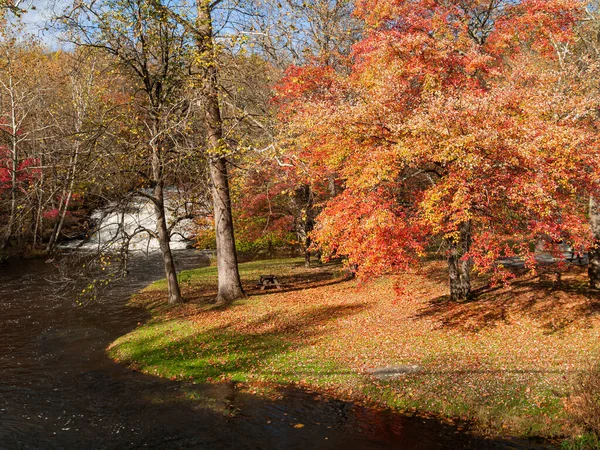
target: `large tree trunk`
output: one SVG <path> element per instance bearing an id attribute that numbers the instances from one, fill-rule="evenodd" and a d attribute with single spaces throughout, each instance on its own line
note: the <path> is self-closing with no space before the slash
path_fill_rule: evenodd
<path id="1" fill-rule="evenodd" d="M 450 245 L 448 257 L 449 278 L 451 301 L 463 301 L 467 300 L 470 294 L 471 287 L 470 280 L 470 274 L 473 267 L 473 262 L 471 258 L 464 257 L 468 252 L 470 248 L 472 240 L 471 233 L 471 222 L 464 222 L 460 227 L 458 238 L 450 241 Z"/>
<path id="2" fill-rule="evenodd" d="M 154 188 L 153 202 L 157 221 L 157 236 L 163 261 L 168 290 L 168 304 L 175 304 L 182 303 L 180 288 L 177 278 L 176 270 L 170 246 L 170 235 L 166 221 L 164 194 L 163 167 L 159 150 L 155 147 L 152 148 L 152 165 Z M 157 132 L 153 133 L 156 137 Z"/>
<path id="3" fill-rule="evenodd" d="M 238 265 L 234 234 L 227 170 L 227 161 L 221 157 L 211 162 L 210 169 L 212 181 L 212 189 L 214 208 L 217 254 L 218 284 L 218 291 L 216 302 L 220 305 L 227 304 L 234 300 L 245 297 L 238 271 Z"/>
<path id="4" fill-rule="evenodd" d="M 589 255 L 588 272 L 590 286 L 595 289 L 600 289 L 600 204 L 595 197 L 591 196 L 590 198 L 589 211 L 590 223 L 592 234 L 592 244 L 590 247 L 588 254 Z"/>
<path id="5" fill-rule="evenodd" d="M 217 304 L 227 304 L 236 299 L 245 297 L 239 274 L 232 215 L 227 164 L 225 155 L 226 145 L 223 140 L 221 116 L 218 93 L 217 66 L 213 38 L 212 22 L 210 11 L 210 2 L 206 0 L 198 0 L 197 43 L 200 59 L 204 65 L 203 70 L 202 89 L 205 112 L 205 123 L 208 135 L 209 153 L 214 156 L 209 158 L 210 171 L 215 223 L 217 254 L 218 284 Z"/>
<path id="6" fill-rule="evenodd" d="M 167 281 L 168 291 L 168 304 L 175 304 L 182 303 L 182 299 L 180 291 L 180 287 L 177 278 L 176 270 L 170 246 L 170 236 L 166 222 L 166 218 L 164 204 L 164 195 L 162 182 L 159 182 L 154 190 L 154 194 L 156 201 L 154 204 L 157 221 L 157 233 Z"/>
<path id="7" fill-rule="evenodd" d="M 304 264 L 305 268 L 310 268 L 311 266 L 311 258 L 310 249 L 311 241 L 310 237 L 307 236 L 305 240 L 304 249 L 304 257 L 305 261 Z"/>

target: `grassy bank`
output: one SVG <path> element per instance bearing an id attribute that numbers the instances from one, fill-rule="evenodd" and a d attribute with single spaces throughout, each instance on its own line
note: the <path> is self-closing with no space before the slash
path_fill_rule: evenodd
<path id="1" fill-rule="evenodd" d="M 252 383 L 295 383 L 330 392 L 339 397 L 367 401 L 395 408 L 475 421 L 482 433 L 551 436 L 570 434 L 573 430 L 567 420 L 572 382 L 596 360 L 600 333 L 600 319 L 595 295 L 584 287 L 584 275 L 580 272 L 563 275 L 561 279 L 525 276 L 508 288 L 480 289 L 475 300 L 460 305 L 448 301 L 443 264 L 431 263 L 417 273 L 384 278 L 365 284 L 347 280 L 341 266 L 331 265 L 306 269 L 300 260 L 273 260 L 241 264 L 241 277 L 250 296 L 226 309 L 213 309 L 208 303 L 216 289 L 216 269 L 211 267 L 184 272 L 180 275 L 187 304 L 176 308 L 164 307 L 166 286 L 162 281 L 151 285 L 132 300 L 153 309 L 154 319 L 112 343 L 109 350 L 111 357 L 144 372 L 168 378 L 192 379 L 198 382 L 230 380 Z M 260 274 L 276 273 L 284 289 L 261 291 L 254 286 Z M 374 376 L 374 370 L 392 367 L 410 372 L 387 379 Z"/>

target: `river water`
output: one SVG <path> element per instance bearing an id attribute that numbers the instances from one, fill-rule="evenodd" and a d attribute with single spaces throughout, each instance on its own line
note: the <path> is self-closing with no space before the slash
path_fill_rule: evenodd
<path id="1" fill-rule="evenodd" d="M 100 301 L 78 308 L 70 295 L 54 295 L 55 286 L 50 282 L 53 266 L 38 260 L 11 262 L 0 266 L 0 449 L 121 449 L 138 448 L 171 449 L 428 449 L 550 448 L 546 445 L 516 440 L 486 440 L 470 436 L 435 420 L 410 417 L 366 408 L 292 388 L 281 388 L 280 399 L 272 400 L 242 392 L 231 384 L 190 386 L 137 373 L 115 363 L 106 356 L 105 349 L 110 342 L 147 319 L 146 312 L 125 305 L 130 295 L 163 274 L 158 260 L 141 258 L 135 259 L 128 280 L 113 284 Z M 206 256 L 190 251 L 177 253 L 179 268 L 206 264 Z M 196 390 L 199 400 L 192 402 L 184 397 L 183 388 Z M 294 428 L 300 422 L 304 427 Z"/>

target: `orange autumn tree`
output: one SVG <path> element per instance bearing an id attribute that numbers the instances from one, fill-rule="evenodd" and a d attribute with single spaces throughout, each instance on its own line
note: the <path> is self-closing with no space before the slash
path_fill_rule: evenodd
<path id="1" fill-rule="evenodd" d="M 361 275 L 376 275 L 405 268 L 432 246 L 442 244 L 447 252 L 451 298 L 462 301 L 469 296 L 471 270 L 502 272 L 497 259 L 520 254 L 533 264 L 533 244 L 542 239 L 552 243 L 567 241 L 578 246 L 590 239 L 583 200 L 594 184 L 593 173 L 599 160 L 595 133 L 590 132 L 589 115 L 576 113 L 589 106 L 564 83 L 566 69 L 556 50 L 572 39 L 572 29 L 579 16 L 581 3 L 573 0 L 492 0 L 365 0 L 357 4 L 357 13 L 369 27 L 364 39 L 354 48 L 352 67 L 347 75 L 326 67 L 313 66 L 290 69 L 277 94 L 287 137 L 317 171 L 337 174 L 345 190 L 329 202 L 319 216 L 315 236 L 327 254 L 347 256 L 350 263 L 358 263 Z"/>

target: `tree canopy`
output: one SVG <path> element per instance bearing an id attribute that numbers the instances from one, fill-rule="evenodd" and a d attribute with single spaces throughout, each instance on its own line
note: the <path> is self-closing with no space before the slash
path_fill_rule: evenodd
<path id="1" fill-rule="evenodd" d="M 440 244 L 448 254 L 453 297 L 459 299 L 468 296 L 470 269 L 500 272 L 499 259 L 522 253 L 533 264 L 533 243 L 541 239 L 552 245 L 564 240 L 578 247 L 590 239 L 586 219 L 587 197 L 597 188 L 598 154 L 594 105 L 581 92 L 561 51 L 575 41 L 574 29 L 583 12 L 580 1 L 396 1 L 358 2 L 356 11 L 369 27 L 364 38 L 354 47 L 349 74 L 320 64 L 290 69 L 278 92 L 286 131 L 319 176 L 334 172 L 344 185 L 344 192 L 330 201 L 320 215 L 315 236 L 330 255 L 346 255 L 351 263 L 359 264 L 364 274 L 380 274 L 406 267 L 427 249 Z"/>

